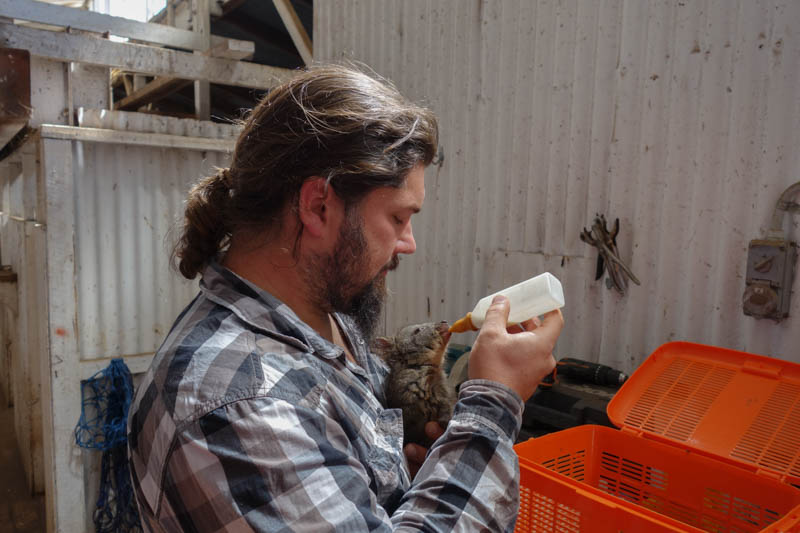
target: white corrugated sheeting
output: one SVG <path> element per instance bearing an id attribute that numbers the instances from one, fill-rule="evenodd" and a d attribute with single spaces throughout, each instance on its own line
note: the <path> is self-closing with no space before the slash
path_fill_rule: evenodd
<path id="1" fill-rule="evenodd" d="M 196 282 L 189 282 L 172 272 L 168 265 L 170 248 L 183 213 L 183 202 L 191 183 L 227 164 L 237 127 L 192 120 L 110 111 L 82 110 L 78 113 L 79 127 L 41 124 L 40 135 L 31 140 L 29 152 L 38 155 L 32 172 L 22 174 L 25 181 L 20 188 L 30 196 L 26 203 L 37 206 L 37 218 L 46 228 L 40 254 L 27 254 L 28 262 L 44 270 L 41 287 L 46 297 L 39 310 L 47 349 L 31 356 L 43 365 L 40 409 L 44 425 L 44 469 L 49 529 L 75 532 L 89 528 L 99 481 L 100 454 L 76 453 L 74 430 L 84 399 L 80 383 L 108 365 L 110 358 L 123 357 L 134 375 L 144 371 L 177 315 L 197 292 Z M 4 188 L 14 186 L 14 180 L 1 179 Z"/>
<path id="2" fill-rule="evenodd" d="M 174 228 L 182 220 L 184 199 L 191 183 L 215 171 L 214 166 L 227 166 L 229 158 L 227 152 L 186 150 L 87 142 L 73 142 L 73 173 L 75 181 L 75 224 L 79 352 L 83 360 L 154 352 L 162 341 L 178 313 L 197 293 L 197 282 L 189 282 L 169 268 L 169 258 L 176 236 Z M 81 116 L 81 126 L 128 131 L 164 133 L 229 140 L 239 132 L 235 127 L 188 119 L 178 119 L 133 113 L 86 110 Z"/>
<path id="3" fill-rule="evenodd" d="M 73 142 L 73 173 L 75 181 L 75 226 L 79 351 L 83 360 L 152 353 L 157 349 L 178 314 L 197 293 L 197 282 L 189 282 L 169 268 L 169 258 L 176 236 L 174 228 L 183 218 L 183 202 L 192 183 L 213 172 L 215 166 L 227 166 L 229 157 L 226 152 L 186 150 L 87 142 Z M 126 131 L 163 133 L 228 140 L 233 139 L 239 130 L 232 126 L 188 119 L 178 119 L 133 113 L 86 110 L 81 116 L 81 126 Z"/>
<path id="4" fill-rule="evenodd" d="M 227 165 L 227 157 L 217 152 L 208 152 L 204 158 L 195 151 L 75 142 L 73 148 L 76 201 L 75 239 L 80 353 L 82 359 L 151 353 L 159 346 L 180 310 L 191 301 L 197 291 L 197 282 L 189 283 L 169 268 L 171 228 L 182 219 L 184 197 L 191 183 L 212 172 L 212 165 Z"/>
<path id="5" fill-rule="evenodd" d="M 444 163 L 427 169 L 425 210 L 414 220 L 418 252 L 405 260 L 391 282 L 395 292 L 387 311 L 387 329 L 415 321 L 459 318 L 483 295 L 547 269 L 561 279 L 566 292 L 565 326 L 555 355 L 593 359 L 630 371 L 660 344 L 672 340 L 687 340 L 766 354 L 800 362 L 800 294 L 793 298 L 790 317 L 780 323 L 743 316 L 742 305 L 748 241 L 765 236 L 780 192 L 800 178 L 800 33 L 800 1 L 592 1 L 331 0 L 315 3 L 315 60 L 356 59 L 394 81 L 405 95 L 433 107 L 440 119 Z M 619 249 L 642 283 L 623 297 L 594 280 L 596 251 L 579 240 L 580 231 L 598 212 L 620 220 Z M 800 239 L 795 216 L 788 236 Z"/>

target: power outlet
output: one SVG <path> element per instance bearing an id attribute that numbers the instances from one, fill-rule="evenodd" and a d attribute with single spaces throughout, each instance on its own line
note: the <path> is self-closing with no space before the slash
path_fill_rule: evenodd
<path id="1" fill-rule="evenodd" d="M 746 285 L 743 297 L 743 306 L 744 314 L 760 318 L 769 318 L 780 320 L 788 316 L 790 306 L 791 290 L 797 258 L 797 244 L 788 240 L 752 240 L 749 246 L 747 262 Z"/>

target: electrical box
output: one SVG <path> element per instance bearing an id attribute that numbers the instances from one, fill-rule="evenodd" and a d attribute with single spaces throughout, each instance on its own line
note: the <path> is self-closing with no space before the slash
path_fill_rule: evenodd
<path id="1" fill-rule="evenodd" d="M 790 241 L 774 239 L 767 240 L 752 240 L 749 245 L 746 276 L 746 285 L 743 297 L 743 309 L 745 314 L 759 318 L 769 318 L 780 320 L 788 316 L 790 304 L 791 289 L 797 257 L 797 244 Z"/>

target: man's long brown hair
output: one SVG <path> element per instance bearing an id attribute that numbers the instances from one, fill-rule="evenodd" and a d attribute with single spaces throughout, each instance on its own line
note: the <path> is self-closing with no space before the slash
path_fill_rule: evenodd
<path id="1" fill-rule="evenodd" d="M 289 81 L 271 90 L 249 114 L 236 144 L 230 167 L 200 181 L 190 189 L 185 209 L 183 231 L 173 253 L 179 272 L 188 279 L 194 279 L 230 242 L 231 236 L 240 231 L 257 233 L 278 230 L 287 210 L 295 208 L 302 183 L 313 176 L 324 177 L 348 208 L 360 201 L 368 192 L 379 187 L 401 187 L 410 169 L 421 163 L 426 166 L 433 160 L 438 142 L 438 125 L 432 111 L 407 101 L 391 83 L 350 66 L 321 64 L 300 72 Z"/>

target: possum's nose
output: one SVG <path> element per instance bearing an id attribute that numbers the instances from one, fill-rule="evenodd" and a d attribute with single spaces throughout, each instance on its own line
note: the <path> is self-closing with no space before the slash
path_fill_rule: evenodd
<path id="1" fill-rule="evenodd" d="M 446 321 L 441 321 L 436 325 L 436 329 L 439 334 L 445 343 L 448 343 L 451 333 L 449 330 L 449 323 Z"/>

